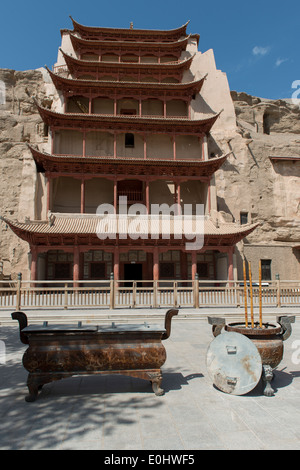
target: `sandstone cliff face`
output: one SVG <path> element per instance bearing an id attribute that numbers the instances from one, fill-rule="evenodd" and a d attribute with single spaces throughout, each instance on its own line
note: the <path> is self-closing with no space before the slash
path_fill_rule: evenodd
<path id="1" fill-rule="evenodd" d="M 219 210 L 231 213 L 233 218 L 239 222 L 241 212 L 248 212 L 252 222 L 260 222 L 261 226 L 248 237 L 249 241 L 260 243 L 281 241 L 288 242 L 300 242 L 300 236 L 300 139 L 300 111 L 298 107 L 281 100 L 275 101 L 261 100 L 242 93 L 232 92 L 237 118 L 237 132 L 225 145 L 224 151 L 228 150 L 233 152 L 216 176 L 216 181 Z M 287 157 L 295 157 L 294 160 L 273 161 L 269 158 L 274 156 Z"/>
<path id="2" fill-rule="evenodd" d="M 260 258 L 275 258 L 280 251 L 275 273 L 281 273 L 281 279 L 298 279 L 300 274 L 299 269 L 299 251 L 292 248 L 300 244 L 300 108 L 284 100 L 273 101 L 260 99 L 243 93 L 231 92 L 235 108 L 237 121 L 237 132 L 226 139 L 217 141 L 223 151 L 233 151 L 228 159 L 216 175 L 217 199 L 218 210 L 230 214 L 233 220 L 240 221 L 240 212 L 247 212 L 249 221 L 253 223 L 260 222 L 259 227 L 238 247 L 240 252 L 246 252 L 250 246 L 259 245 L 260 249 L 256 261 Z M 290 159 L 276 161 L 269 158 L 274 156 L 287 157 L 294 157 Z M 289 249 L 289 254 L 284 254 L 278 248 L 284 246 Z M 239 278 L 242 274 L 240 261 L 239 268 Z M 264 250 L 266 246 L 273 247 L 268 251 Z"/>
<path id="3" fill-rule="evenodd" d="M 27 71 L 21 72 L 5 69 L 0 69 L 1 96 L 0 107 L 0 164 L 1 180 L 0 203 L 0 215 L 13 219 L 23 220 L 27 217 L 35 218 L 36 169 L 30 152 L 26 143 L 36 144 L 44 140 L 44 127 L 33 101 L 34 96 L 46 105 L 48 101 L 46 94 L 42 72 L 36 71 Z M 4 264 L 4 273 L 14 276 L 19 272 L 28 270 L 28 244 L 17 238 L 3 222 L 0 225 L 0 258 Z"/>

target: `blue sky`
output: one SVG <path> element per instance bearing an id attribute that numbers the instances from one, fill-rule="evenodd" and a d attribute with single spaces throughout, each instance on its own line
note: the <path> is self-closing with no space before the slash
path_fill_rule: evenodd
<path id="1" fill-rule="evenodd" d="M 204 52 L 210 48 L 214 50 L 217 68 L 227 73 L 230 89 L 245 92 L 259 97 L 275 99 L 290 98 L 293 92 L 292 83 L 296 80 L 300 80 L 299 50 L 300 46 L 299 36 L 300 0 L 271 1 L 267 0 L 254 0 L 250 2 L 231 0 L 224 1 L 182 0 L 117 0 L 74 0 L 26 1 L 15 0 L 1 4 L 0 51 L 0 68 L 8 68 L 18 70 L 34 69 L 46 65 L 50 67 L 56 62 L 58 48 L 60 44 L 60 29 L 72 27 L 69 14 L 80 23 L 93 26 L 129 28 L 131 20 L 135 28 L 156 29 L 173 29 L 190 20 L 187 33 L 200 33 L 199 51 Z"/>

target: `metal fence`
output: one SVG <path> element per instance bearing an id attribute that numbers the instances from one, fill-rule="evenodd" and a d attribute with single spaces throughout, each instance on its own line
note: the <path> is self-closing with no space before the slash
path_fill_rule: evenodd
<path id="1" fill-rule="evenodd" d="M 111 309 L 145 307 L 151 308 L 168 307 L 192 307 L 196 308 L 208 306 L 243 306 L 245 302 L 245 292 L 243 283 L 239 281 L 217 281 L 183 280 L 163 280 L 155 281 L 151 280 L 137 281 L 120 280 L 96 281 L 24 281 L 19 279 L 15 281 L 0 281 L 0 308 L 45 308 L 61 309 L 91 307 Z M 262 306 L 295 306 L 300 305 L 300 281 L 271 281 L 262 287 Z M 259 292 L 258 283 L 254 282 L 252 292 L 254 306 L 259 306 Z M 246 286 L 247 304 L 250 305 L 250 287 Z"/>

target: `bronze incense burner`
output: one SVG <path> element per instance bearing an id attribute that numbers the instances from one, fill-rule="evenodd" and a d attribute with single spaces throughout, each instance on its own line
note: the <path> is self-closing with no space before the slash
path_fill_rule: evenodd
<path id="1" fill-rule="evenodd" d="M 172 309 L 166 312 L 164 328 L 151 324 L 134 325 L 124 324 L 104 326 L 84 325 L 80 322 L 76 325 L 27 325 L 27 316 L 22 312 L 14 312 L 11 317 L 19 321 L 20 337 L 22 343 L 30 345 L 23 355 L 23 366 L 29 372 L 27 382 L 29 393 L 25 400 L 30 402 L 36 400 L 39 391 L 44 384 L 57 380 L 77 375 L 102 374 L 120 374 L 150 380 L 155 395 L 161 395 L 165 392 L 161 387 L 162 377 L 161 368 L 166 360 L 166 351 L 161 341 L 170 337 L 172 317 L 178 314 L 178 310 Z"/>
<path id="2" fill-rule="evenodd" d="M 254 323 L 254 327 L 246 327 L 245 323 L 232 323 L 226 324 L 225 319 L 216 317 L 208 317 L 208 320 L 212 327 L 213 334 L 215 338 L 220 334 L 223 328 L 225 331 L 239 333 L 247 337 L 254 343 L 258 350 L 262 361 L 262 379 L 265 381 L 264 396 L 270 396 L 274 395 L 274 391 L 271 386 L 271 382 L 274 376 L 273 370 L 279 365 L 283 357 L 284 347 L 283 342 L 289 338 L 292 332 L 291 323 L 295 323 L 295 316 L 279 316 L 273 324 L 269 323 L 263 323 L 261 328 L 258 323 Z"/>
<path id="3" fill-rule="evenodd" d="M 284 352 L 283 342 L 290 337 L 292 330 L 291 323 L 295 323 L 295 316 L 280 316 L 276 318 L 276 323 L 264 323 L 262 312 L 262 279 L 261 260 L 259 264 L 259 322 L 254 322 L 253 303 L 253 295 L 252 282 L 251 263 L 249 263 L 250 310 L 251 316 L 250 321 L 248 318 L 248 310 L 247 301 L 248 293 L 246 271 L 246 264 L 244 259 L 243 265 L 244 281 L 245 322 L 236 323 L 229 323 L 227 326 L 224 318 L 218 318 L 208 317 L 209 322 L 213 328 L 213 336 L 218 336 L 223 328 L 229 333 L 239 333 L 250 339 L 257 349 L 261 357 L 262 369 L 262 377 L 265 383 L 264 395 L 271 396 L 275 393 L 270 384 L 273 378 L 273 371 L 280 363 L 283 357 L 283 350 Z"/>

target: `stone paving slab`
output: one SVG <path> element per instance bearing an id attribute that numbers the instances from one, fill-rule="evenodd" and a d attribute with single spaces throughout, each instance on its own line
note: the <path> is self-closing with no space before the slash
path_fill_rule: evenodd
<path id="1" fill-rule="evenodd" d="M 19 341 L 18 325 L 0 326 L 0 339 L 6 346 L 6 363 L 0 365 L 0 450 L 20 449 L 25 450 L 117 450 L 121 451 L 140 450 L 208 450 L 245 449 L 256 450 L 287 449 L 300 449 L 300 363 L 300 320 L 294 324 L 292 336 L 284 343 L 285 350 L 283 360 L 279 366 L 272 384 L 276 391 L 273 397 L 263 397 L 261 383 L 246 396 L 235 396 L 222 393 L 214 387 L 209 378 L 206 367 L 206 351 L 213 337 L 206 319 L 186 321 L 177 319 L 172 325 L 171 337 L 164 342 L 168 357 L 163 368 L 163 385 L 166 395 L 159 397 L 154 395 L 151 386 L 147 381 L 123 376 L 94 376 L 74 377 L 44 385 L 36 403 L 25 403 L 27 373 L 22 366 L 22 356 L 27 347 Z"/>

